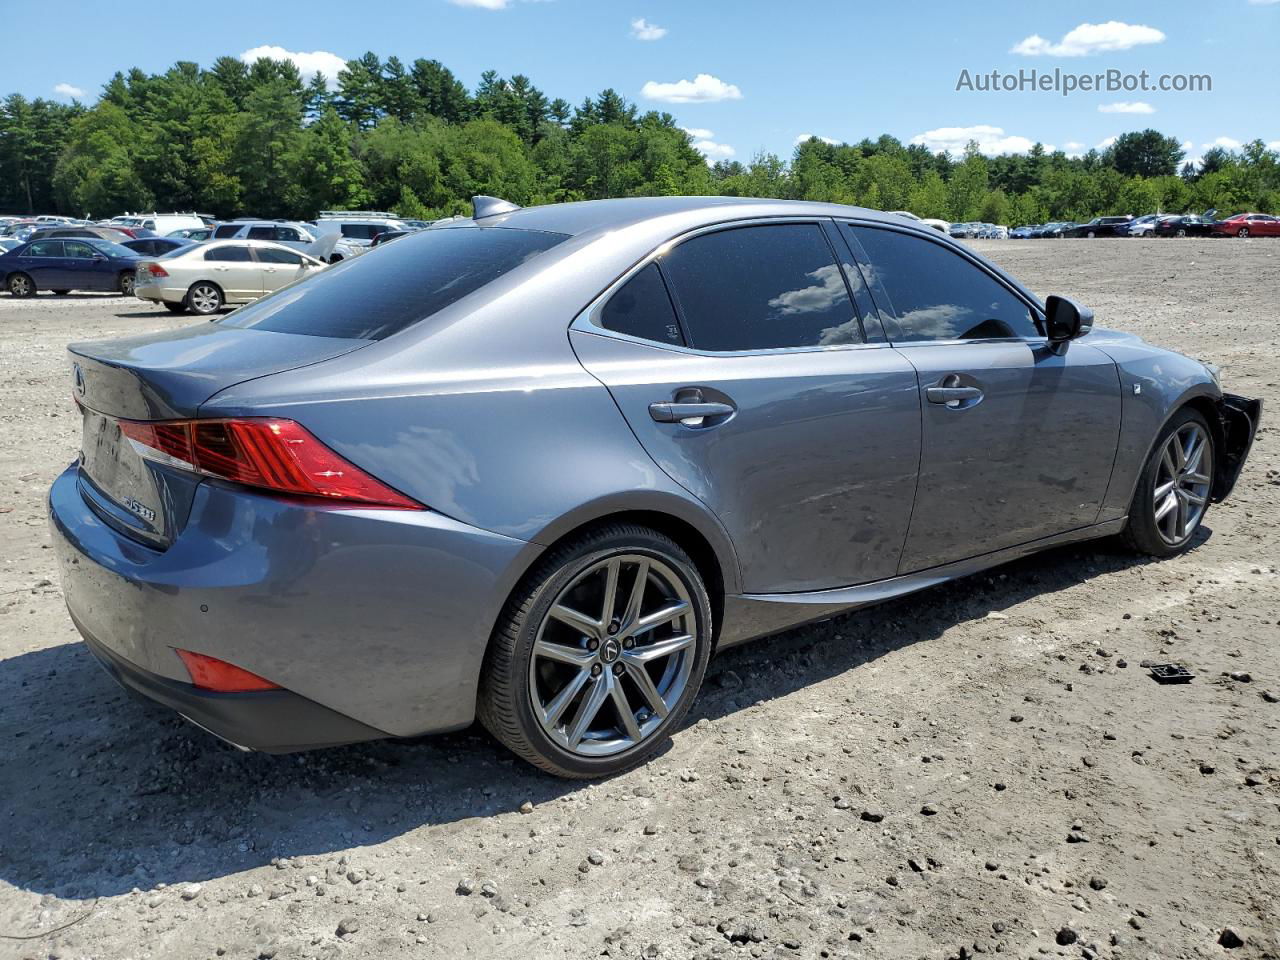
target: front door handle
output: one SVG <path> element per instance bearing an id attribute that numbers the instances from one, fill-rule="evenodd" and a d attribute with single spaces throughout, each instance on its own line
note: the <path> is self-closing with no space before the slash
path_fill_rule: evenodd
<path id="1" fill-rule="evenodd" d="M 937 404 L 946 404 L 979 399 L 983 397 L 983 392 L 980 388 L 972 386 L 934 386 L 926 388 L 926 397 L 929 402 Z"/>
<path id="2" fill-rule="evenodd" d="M 679 422 L 687 426 L 699 426 L 708 418 L 726 418 L 736 411 L 732 405 L 720 402 L 656 402 L 649 405 L 650 416 L 654 421 L 662 423 L 672 423 Z"/>

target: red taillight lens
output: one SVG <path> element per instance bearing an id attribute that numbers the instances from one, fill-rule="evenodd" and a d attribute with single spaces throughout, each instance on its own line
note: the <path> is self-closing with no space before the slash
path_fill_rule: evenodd
<path id="1" fill-rule="evenodd" d="M 425 509 L 421 504 L 390 488 L 340 456 L 295 421 L 276 418 L 237 419 L 145 422 L 120 421 L 121 434 L 130 439 L 141 456 L 211 476 L 277 493 L 305 496 L 393 509 Z"/>
<path id="2" fill-rule="evenodd" d="M 168 277 L 169 275 L 165 269 L 160 265 L 156 263 L 148 263 L 142 266 L 152 277 Z"/>
<path id="3" fill-rule="evenodd" d="M 240 693 L 281 689 L 279 685 L 239 667 L 218 659 L 178 648 L 174 649 L 183 661 L 191 677 L 193 685 L 200 689 L 225 693 Z"/>

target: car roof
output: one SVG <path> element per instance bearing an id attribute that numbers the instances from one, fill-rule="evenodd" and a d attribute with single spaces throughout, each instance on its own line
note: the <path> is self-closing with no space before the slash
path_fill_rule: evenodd
<path id="1" fill-rule="evenodd" d="M 854 217 L 901 226 L 912 224 L 895 214 L 858 207 L 820 202 L 713 196 L 678 197 L 639 197 L 576 202 L 529 207 L 474 220 L 465 218 L 438 225 L 430 229 L 464 228 L 474 226 L 502 226 L 567 234 L 573 236 L 615 230 L 667 215 L 678 215 L 712 224 L 727 220 L 791 216 Z"/>

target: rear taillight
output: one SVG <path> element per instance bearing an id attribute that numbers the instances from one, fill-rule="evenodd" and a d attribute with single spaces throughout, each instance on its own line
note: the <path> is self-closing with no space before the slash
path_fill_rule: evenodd
<path id="1" fill-rule="evenodd" d="M 315 497 L 340 502 L 396 509 L 425 509 L 421 504 L 382 483 L 331 450 L 297 422 L 277 417 L 178 421 L 119 421 L 121 431 L 141 457 L 209 476 L 281 494 Z"/>
<path id="2" fill-rule="evenodd" d="M 168 277 L 169 275 L 163 267 L 157 263 L 145 263 L 140 266 L 140 270 L 147 272 L 150 276 L 158 278 L 163 277 Z"/>
<path id="3" fill-rule="evenodd" d="M 281 689 L 277 684 L 232 664 L 209 656 L 175 648 L 176 652 L 184 663 L 192 680 L 193 685 L 200 689 L 224 693 L 242 693 Z"/>

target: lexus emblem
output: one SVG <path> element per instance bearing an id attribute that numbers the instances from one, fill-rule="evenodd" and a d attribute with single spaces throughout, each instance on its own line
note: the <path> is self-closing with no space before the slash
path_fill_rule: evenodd
<path id="1" fill-rule="evenodd" d="M 73 363 L 73 382 L 75 391 L 78 396 L 83 397 L 86 391 L 86 387 L 82 369 L 78 363 Z"/>

